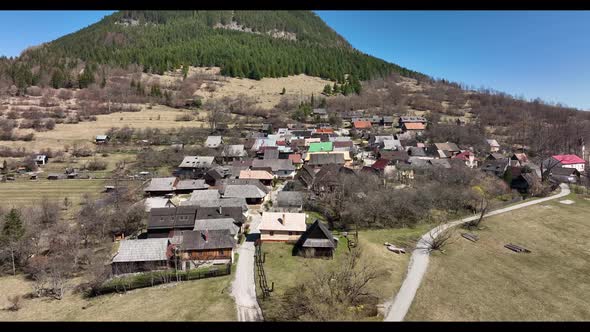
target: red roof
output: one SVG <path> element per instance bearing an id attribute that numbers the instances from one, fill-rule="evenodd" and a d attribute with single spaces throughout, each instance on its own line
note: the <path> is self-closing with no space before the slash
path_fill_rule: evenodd
<path id="1" fill-rule="evenodd" d="M 464 161 L 469 161 L 470 154 L 471 155 L 472 155 L 471 151 L 467 150 L 465 151 L 460 153 L 453 157 L 452 158 L 460 159 Z M 478 160 L 476 157 L 475 160 Z"/>
<path id="2" fill-rule="evenodd" d="M 552 157 L 563 164 L 567 165 L 570 164 L 584 164 L 585 162 L 584 160 L 576 155 L 568 154 L 570 155 L 556 155 Z"/>
<path id="3" fill-rule="evenodd" d="M 315 130 L 316 133 L 334 133 L 334 130 L 331 128 L 320 128 Z"/>
<path id="4" fill-rule="evenodd" d="M 370 121 L 355 121 L 353 124 L 355 129 L 362 129 L 371 128 L 372 126 Z"/>
<path id="5" fill-rule="evenodd" d="M 290 154 L 288 157 L 288 159 L 292 161 L 293 164 L 298 164 L 302 163 L 302 158 L 300 154 Z"/>
<path id="6" fill-rule="evenodd" d="M 424 130 L 425 128 L 425 124 L 423 123 L 404 123 L 405 128 L 409 130 Z"/>
<path id="7" fill-rule="evenodd" d="M 276 145 L 279 146 L 286 146 L 286 142 L 283 140 L 279 141 L 276 141 Z"/>
<path id="8" fill-rule="evenodd" d="M 389 161 L 390 160 L 381 158 L 382 159 L 379 159 L 370 167 L 374 169 L 384 170 L 387 165 L 389 164 Z"/>

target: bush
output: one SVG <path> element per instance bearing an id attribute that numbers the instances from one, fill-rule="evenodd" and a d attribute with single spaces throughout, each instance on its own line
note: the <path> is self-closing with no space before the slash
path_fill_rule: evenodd
<path id="1" fill-rule="evenodd" d="M 172 282 L 176 281 L 177 275 L 174 270 L 165 270 L 159 271 L 146 272 L 128 276 L 115 277 L 107 281 L 94 289 L 89 291 L 86 295 L 91 297 L 104 294 L 154 286 L 160 284 Z M 178 276 L 181 281 L 194 280 L 212 277 L 223 276 L 231 273 L 228 265 L 214 266 L 194 269 L 186 271 L 178 271 Z"/>
<path id="2" fill-rule="evenodd" d="M 97 159 L 93 159 L 92 161 L 87 162 L 84 168 L 91 171 L 95 171 L 104 170 L 107 168 L 107 164 L 105 161 L 101 161 Z"/>
<path id="3" fill-rule="evenodd" d="M 176 116 L 175 121 L 191 121 L 195 118 L 192 115 L 188 114 L 182 114 L 184 115 L 180 115 Z"/>

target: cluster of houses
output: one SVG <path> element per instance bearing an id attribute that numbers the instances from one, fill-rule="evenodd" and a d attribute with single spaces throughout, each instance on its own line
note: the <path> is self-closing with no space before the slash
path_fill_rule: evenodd
<path id="1" fill-rule="evenodd" d="M 396 122 L 392 116 L 364 116 L 362 111 L 342 113 L 343 128 L 335 128 L 326 123 L 289 125 L 284 128 L 273 129 L 270 124 L 263 124 L 259 130 L 251 132 L 238 144 L 225 144 L 222 136 L 209 136 L 203 144 L 212 151 L 211 155 L 185 156 L 170 177 L 152 178 L 144 189 L 149 217 L 146 232 L 135 240 L 123 240 L 113 260 L 113 272 L 137 269 L 162 268 L 190 269 L 205 264 L 224 264 L 233 262 L 234 250 L 240 237 L 245 231 L 249 213 L 262 211 L 260 228 L 262 242 L 276 241 L 294 244 L 294 253 L 309 257 L 332 257 L 338 241 L 319 220 L 309 224 L 303 209 L 307 196 L 319 196 L 333 191 L 341 184 L 339 174 L 369 173 L 378 176 L 392 176 L 405 183 L 411 183 L 416 173 L 428 168 L 444 168 L 463 167 L 474 168 L 504 178 L 510 173 L 510 186 L 524 193 L 540 175 L 540 169 L 528 160 L 524 148 L 510 153 L 500 153 L 502 147 L 493 139 L 485 140 L 490 150 L 487 156 L 477 156 L 472 148 L 459 146 L 452 142 L 416 143 L 428 124 L 425 118 L 418 116 L 402 116 Z M 544 169 L 557 180 L 572 182 L 584 172 L 584 160 L 574 155 L 557 155 L 549 159 Z M 316 119 L 328 119 L 324 109 L 314 109 Z M 283 190 L 272 192 L 278 182 L 286 183 Z"/>

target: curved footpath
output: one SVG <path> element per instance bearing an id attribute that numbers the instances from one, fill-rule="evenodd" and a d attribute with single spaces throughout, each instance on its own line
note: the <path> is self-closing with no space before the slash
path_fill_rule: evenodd
<path id="1" fill-rule="evenodd" d="M 412 303 L 429 263 L 429 250 L 423 248 L 427 248 L 428 239 L 430 239 L 430 233 L 434 238 L 442 231 L 448 228 L 477 219 L 479 216 L 476 215 L 444 224 L 433 229 L 422 236 L 417 245 L 417 249 L 413 251 L 408 268 L 407 274 L 386 315 L 384 321 L 402 321 L 407 313 Z M 541 203 L 566 196 L 571 192 L 567 184 L 560 184 L 561 191 L 558 194 L 548 197 L 531 201 L 500 209 L 487 213 L 485 217 L 491 216 Z"/>

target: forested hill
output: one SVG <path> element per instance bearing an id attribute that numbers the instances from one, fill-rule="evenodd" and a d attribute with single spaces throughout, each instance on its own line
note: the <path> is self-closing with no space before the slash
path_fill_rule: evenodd
<path id="1" fill-rule="evenodd" d="M 146 72 L 159 73 L 180 68 L 184 65 L 207 67 L 217 66 L 222 68 L 222 74 L 234 77 L 246 77 L 257 79 L 264 77 L 279 77 L 297 74 L 305 74 L 335 80 L 343 80 L 346 73 L 358 79 L 363 80 L 396 72 L 409 77 L 424 76 L 418 73 L 365 54 L 356 50 L 342 37 L 329 27 L 316 15 L 309 11 L 121 11 L 108 16 L 97 23 L 53 41 L 23 52 L 17 62 L 28 68 L 17 68 L 16 72 L 36 68 L 32 77 L 25 77 L 29 85 L 34 85 L 35 75 L 50 75 L 55 86 L 62 84 L 64 74 L 79 66 L 78 60 L 83 60 L 91 71 L 98 64 L 109 64 L 115 66 L 142 65 Z"/>

